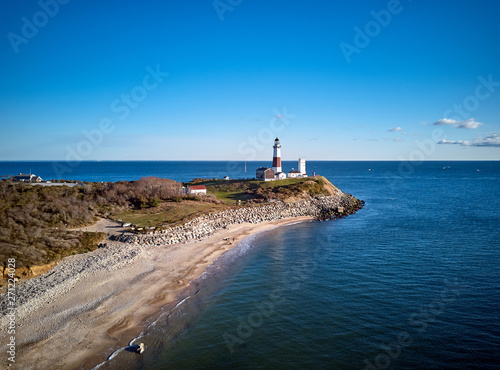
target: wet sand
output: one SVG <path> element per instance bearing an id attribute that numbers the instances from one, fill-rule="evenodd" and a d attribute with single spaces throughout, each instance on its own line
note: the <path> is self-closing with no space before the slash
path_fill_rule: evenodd
<path id="1" fill-rule="evenodd" d="M 21 320 L 16 335 L 18 344 L 15 368 L 32 369 L 90 369 L 107 359 L 114 351 L 125 346 L 134 338 L 138 336 L 146 323 L 159 314 L 162 307 L 175 301 L 179 293 L 204 272 L 207 266 L 246 237 L 278 226 L 312 219 L 312 217 L 294 217 L 275 221 L 252 224 L 248 223 L 233 225 L 205 239 L 181 244 L 144 248 L 142 256 L 126 267 L 109 272 L 99 272 L 83 277 L 68 291 Z"/>

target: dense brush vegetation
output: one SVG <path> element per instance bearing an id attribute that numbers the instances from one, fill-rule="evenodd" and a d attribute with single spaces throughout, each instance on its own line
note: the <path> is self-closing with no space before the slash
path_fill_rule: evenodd
<path id="1" fill-rule="evenodd" d="M 201 213 L 224 208 L 231 204 L 258 203 L 279 200 L 288 201 L 312 195 L 332 194 L 337 189 L 325 178 L 317 176 L 303 179 L 290 179 L 267 182 L 252 180 L 206 180 L 198 179 L 192 182 L 206 183 L 209 195 L 200 202 L 197 197 L 179 195 L 182 184 L 171 180 L 149 177 L 130 182 L 102 183 L 86 183 L 82 186 L 71 187 L 63 186 L 45 186 L 7 181 L 0 181 L 0 257 L 2 261 L 14 257 L 20 267 L 45 264 L 72 254 L 88 252 L 97 248 L 98 243 L 104 239 L 105 234 L 76 231 L 71 229 L 93 224 L 98 216 L 121 218 L 143 226 L 156 226 L 189 220 Z"/>
<path id="2" fill-rule="evenodd" d="M 68 255 L 87 252 L 97 248 L 98 243 L 104 239 L 104 234 L 75 231 L 69 229 L 92 224 L 98 214 L 108 215 L 127 209 L 139 209 L 156 206 L 162 201 L 178 197 L 181 184 L 171 180 L 155 178 L 144 178 L 138 181 L 110 183 L 88 183 L 80 187 L 54 186 L 41 186 L 0 180 L 0 257 L 2 261 L 14 257 L 19 266 L 28 266 L 44 264 Z"/>

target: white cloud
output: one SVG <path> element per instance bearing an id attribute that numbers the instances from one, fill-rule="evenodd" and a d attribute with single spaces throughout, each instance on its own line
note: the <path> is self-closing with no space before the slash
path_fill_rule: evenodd
<path id="1" fill-rule="evenodd" d="M 471 145 L 474 146 L 483 146 L 500 147 L 500 134 L 498 133 L 494 133 L 484 138 L 480 138 L 473 141 Z"/>
<path id="2" fill-rule="evenodd" d="M 392 128 L 387 131 L 391 132 L 402 131 L 402 128 L 400 127 L 395 127 L 397 128 Z"/>
<path id="3" fill-rule="evenodd" d="M 403 138 L 397 137 L 393 139 L 395 140 L 393 141 L 398 142 L 402 142 L 405 140 Z"/>
<path id="4" fill-rule="evenodd" d="M 458 123 L 458 121 L 451 119 L 444 118 L 439 120 L 432 124 L 435 125 L 453 125 L 457 123 Z"/>
<path id="5" fill-rule="evenodd" d="M 456 128 L 475 129 L 479 127 L 481 125 L 483 125 L 483 123 L 475 121 L 474 118 L 470 118 L 469 120 L 463 121 L 460 122 L 455 125 Z"/>
<path id="6" fill-rule="evenodd" d="M 466 120 L 462 121 L 458 121 L 453 119 L 443 118 L 433 123 L 433 125 L 452 125 L 456 128 L 472 129 L 476 129 L 480 126 L 484 124 L 482 123 L 474 120 L 474 118 L 470 118 Z"/>
<path id="7" fill-rule="evenodd" d="M 463 141 L 461 140 L 455 141 L 443 139 L 442 139 L 436 144 L 448 144 L 455 145 L 470 146 L 470 142 L 468 141 Z"/>
<path id="8" fill-rule="evenodd" d="M 438 142 L 438 144 L 445 144 L 458 145 L 470 147 L 500 147 L 500 133 L 494 133 L 490 135 L 483 138 L 479 138 L 472 141 L 464 141 L 460 140 L 456 141 L 448 140 L 443 139 Z"/>

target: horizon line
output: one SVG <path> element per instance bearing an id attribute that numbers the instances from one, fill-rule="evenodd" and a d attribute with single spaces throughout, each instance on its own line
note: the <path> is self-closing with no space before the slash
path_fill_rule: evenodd
<path id="1" fill-rule="evenodd" d="M 49 162 L 70 163 L 93 162 L 250 162 L 258 162 L 267 161 L 272 162 L 268 159 L 240 160 L 216 159 L 114 159 L 92 160 L 93 159 L 77 161 L 58 160 L 56 159 L 52 160 L 28 159 L 16 159 L 10 160 L 4 159 L 0 159 L 0 162 Z M 306 161 L 321 162 L 375 162 L 430 162 L 443 161 L 466 162 L 498 162 L 500 159 L 428 159 L 420 160 L 398 159 L 309 159 L 305 158 Z M 298 160 L 282 160 L 282 162 L 295 162 Z"/>

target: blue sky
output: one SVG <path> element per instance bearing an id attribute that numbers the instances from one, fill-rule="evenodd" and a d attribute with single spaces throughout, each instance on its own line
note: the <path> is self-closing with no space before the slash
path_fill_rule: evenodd
<path id="1" fill-rule="evenodd" d="M 24 1 L 4 0 L 0 6 L 1 43 L 0 160 L 125 160 L 129 159 L 176 160 L 180 159 L 237 160 L 268 159 L 272 154 L 272 141 L 276 135 L 281 139 L 284 160 L 294 160 L 299 156 L 317 160 L 500 159 L 500 4 L 497 0 L 440 2 L 423 0 L 360 1 L 180 0 L 139 2 L 135 1 L 28 0 Z"/>

